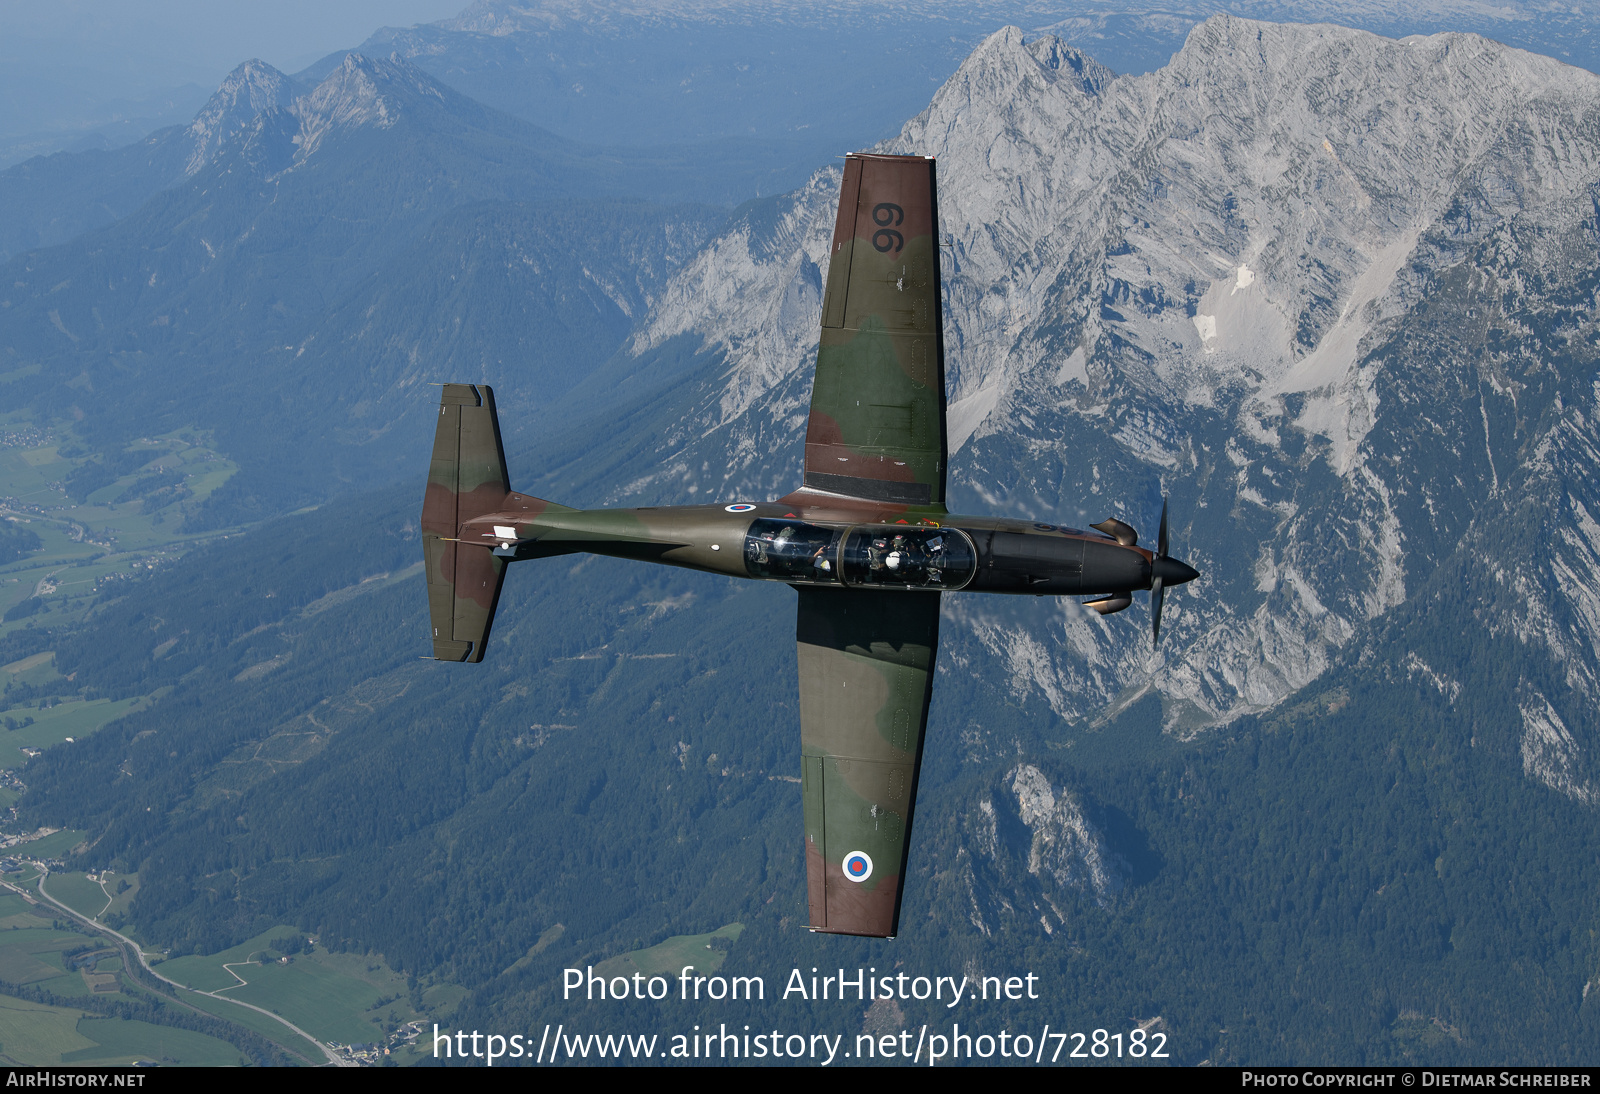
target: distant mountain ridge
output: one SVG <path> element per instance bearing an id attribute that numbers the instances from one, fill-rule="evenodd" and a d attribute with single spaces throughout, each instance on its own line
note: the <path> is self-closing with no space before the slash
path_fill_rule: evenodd
<path id="1" fill-rule="evenodd" d="M 457 17 L 410 28 L 382 28 L 358 48 L 371 54 L 399 54 L 477 98 L 575 139 L 590 140 L 602 129 L 623 143 L 733 136 L 766 139 L 827 134 L 817 153 L 831 156 L 835 145 L 872 143 L 922 106 L 926 98 L 995 27 L 1009 23 L 1056 34 L 1121 73 L 1145 73 L 1164 66 L 1193 27 L 1216 13 L 1266 20 L 1333 23 L 1392 36 L 1465 29 L 1593 69 L 1599 67 L 1593 14 L 1580 8 L 1558 11 L 1521 1 L 1495 6 L 1435 2 L 1405 6 L 1331 0 L 1290 7 L 1277 2 L 1168 4 L 1157 8 L 1028 0 L 987 0 L 966 4 L 793 3 L 671 2 L 603 4 L 580 0 L 477 0 Z M 302 76 L 321 78 L 338 54 L 308 68 Z"/>
<path id="2" fill-rule="evenodd" d="M 247 512 L 268 513 L 387 471 L 387 463 L 410 446 L 390 430 L 397 420 L 427 420 L 425 385 L 469 367 L 479 379 L 534 373 L 509 406 L 545 404 L 613 352 L 663 276 L 725 215 L 713 205 L 650 205 L 633 194 L 702 191 L 693 159 L 623 157 L 578 146 L 469 99 L 402 61 L 349 56 L 314 88 L 302 88 L 258 61 L 240 67 L 189 127 L 164 136 L 165 188 L 118 221 L 64 244 L 11 259 L 0 322 L 0 360 L 41 367 L 37 376 L 14 385 L 9 396 L 46 414 L 83 416 L 82 430 L 100 447 L 120 445 L 130 433 L 192 421 L 217 430 L 248 464 L 235 496 Z M 502 317 L 468 342 L 442 335 L 464 321 L 459 311 L 422 313 L 416 342 L 398 344 L 369 318 L 402 290 L 433 294 L 423 280 L 463 290 L 469 277 L 478 290 L 457 297 L 469 310 L 494 302 Z M 459 254 L 480 240 L 439 238 L 446 224 L 471 232 L 498 216 L 509 232 L 492 247 L 530 246 L 535 251 L 487 268 Z M 303 463 L 283 461 L 284 430 L 304 430 Z M 460 215 L 485 203 L 500 203 L 500 214 Z"/>
<path id="3" fill-rule="evenodd" d="M 0 173 L 0 261 L 27 250 L 60 244 L 135 211 L 155 194 L 180 184 L 216 160 L 227 142 L 244 138 L 264 113 L 288 109 L 305 88 L 264 62 L 252 59 L 239 65 L 220 85 L 189 125 L 164 128 L 133 144 L 112 151 L 39 157 Z"/>

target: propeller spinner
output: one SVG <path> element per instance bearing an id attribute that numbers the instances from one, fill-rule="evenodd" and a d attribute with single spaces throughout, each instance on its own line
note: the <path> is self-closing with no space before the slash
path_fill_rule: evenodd
<path id="1" fill-rule="evenodd" d="M 1199 572 L 1185 563 L 1169 556 L 1167 501 L 1164 497 L 1158 535 L 1156 555 L 1152 562 L 1151 604 L 1152 608 L 1152 629 L 1153 647 L 1159 644 L 1159 631 L 1166 586 L 1186 583 L 1198 577 Z"/>

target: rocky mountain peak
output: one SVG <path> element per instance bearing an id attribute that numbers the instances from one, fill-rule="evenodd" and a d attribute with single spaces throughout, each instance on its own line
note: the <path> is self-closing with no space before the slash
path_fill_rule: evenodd
<path id="1" fill-rule="evenodd" d="M 456 16 L 438 24 L 445 30 L 483 34 L 500 37 L 538 28 L 540 23 L 547 24 L 560 18 L 554 11 L 541 10 L 547 6 L 505 2 L 501 0 L 476 0 Z"/>
<path id="2" fill-rule="evenodd" d="M 1044 71 L 1060 74 L 1058 78 L 1073 78 L 1085 94 L 1100 95 L 1116 74 L 1079 49 L 1065 44 L 1060 38 L 1046 35 L 1027 46 Z"/>
<path id="3" fill-rule="evenodd" d="M 396 55 L 381 60 L 353 52 L 345 55 L 341 64 L 309 90 L 262 61 L 248 61 L 229 74 L 186 132 L 195 145 L 184 174 L 191 177 L 217 160 L 226 148 L 248 149 L 268 171 L 281 170 L 312 155 L 332 131 L 370 126 L 389 129 L 408 113 L 446 102 L 447 97 L 461 99 L 422 71 Z M 262 148 L 273 149 L 263 159 Z"/>
<path id="4" fill-rule="evenodd" d="M 1081 802 L 1067 788 L 1053 789 L 1049 778 L 1032 764 L 1020 764 L 1007 775 L 1011 790 L 1016 798 L 1019 818 L 1030 834 L 1026 869 L 1035 877 L 1048 877 L 1059 887 L 1090 888 L 1102 902 L 1120 891 L 1132 871 L 1124 859 L 1108 845 L 1100 829 L 1086 818 Z"/>
<path id="5" fill-rule="evenodd" d="M 252 59 L 241 64 L 228 75 L 188 128 L 187 134 L 195 146 L 185 168 L 185 176 L 192 176 L 213 160 L 222 146 L 250 131 L 263 113 L 289 108 L 300 89 L 292 79 L 263 61 Z"/>
<path id="6" fill-rule="evenodd" d="M 295 139 L 298 149 L 297 160 L 310 156 L 329 133 L 337 129 L 370 126 L 389 129 L 407 112 L 429 103 L 444 103 L 447 94 L 444 88 L 428 75 L 394 54 L 389 59 L 375 59 L 353 52 L 346 55 L 343 63 L 294 104 L 294 111 L 300 122 L 300 131 Z"/>

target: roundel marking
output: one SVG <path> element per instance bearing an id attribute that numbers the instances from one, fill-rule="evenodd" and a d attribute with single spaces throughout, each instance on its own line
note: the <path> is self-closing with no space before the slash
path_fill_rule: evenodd
<path id="1" fill-rule="evenodd" d="M 744 513 L 753 511 L 757 508 L 756 505 L 748 503 L 730 504 L 724 508 L 726 512 L 735 513 Z"/>
<path id="2" fill-rule="evenodd" d="M 872 876 L 873 869 L 873 863 L 869 855 L 860 851 L 852 851 L 845 856 L 842 863 L 844 875 L 848 880 L 858 883 L 863 882 Z"/>

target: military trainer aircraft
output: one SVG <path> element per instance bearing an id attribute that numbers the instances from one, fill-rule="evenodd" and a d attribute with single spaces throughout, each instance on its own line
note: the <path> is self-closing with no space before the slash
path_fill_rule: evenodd
<path id="1" fill-rule="evenodd" d="M 801 765 L 810 926 L 813 931 L 880 937 L 896 935 L 937 648 L 941 594 L 959 592 L 1094 596 L 1086 606 L 1105 615 L 1129 607 L 1132 591 L 1149 589 L 1156 641 L 1165 589 L 1196 579 L 1198 571 L 1169 555 L 1165 502 L 1154 552 L 1138 545 L 1134 527 L 1114 518 L 1084 530 L 1040 522 L 952 515 L 946 511 L 946 410 L 935 168 L 932 158 L 862 154 L 847 156 L 821 317 L 821 335 L 804 450 L 803 486 L 781 499 L 665 508 L 577 510 L 511 490 L 491 389 L 485 385 L 445 384 L 421 520 L 435 658 L 450 661 L 482 661 L 508 562 L 587 552 L 789 584 L 796 589 Z"/>

